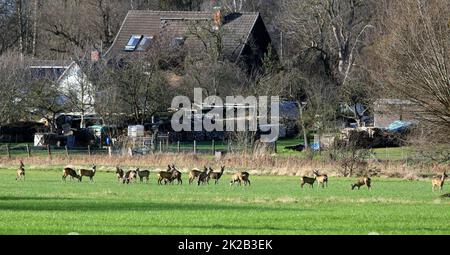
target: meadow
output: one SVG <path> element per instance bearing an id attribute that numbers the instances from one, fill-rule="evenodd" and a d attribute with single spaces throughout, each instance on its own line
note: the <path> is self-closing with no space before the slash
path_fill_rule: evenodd
<path id="1" fill-rule="evenodd" d="M 152 172 L 150 183 L 138 183 L 129 185 L 119 184 L 113 172 L 98 171 L 93 184 L 86 180 L 81 183 L 69 180 L 65 183 L 61 181 L 62 167 L 41 168 L 37 166 L 26 172 L 26 181 L 15 181 L 15 168 L 0 168 L 0 234 L 109 234 L 269 234 L 273 235 L 292 234 L 444 234 L 450 234 L 450 199 L 441 197 L 441 193 L 431 191 L 430 180 L 409 181 L 398 179 L 387 179 L 373 178 L 373 189 L 369 191 L 366 187 L 352 191 L 349 187 L 355 178 L 330 178 L 329 187 L 324 189 L 316 187 L 300 189 L 299 177 L 271 176 L 251 176 L 252 186 L 229 186 L 230 169 L 217 185 L 212 184 L 203 186 L 189 185 L 186 173 L 183 178 L 183 185 L 157 186 L 156 175 Z M 450 192 L 448 186 L 444 184 L 444 192 Z"/>

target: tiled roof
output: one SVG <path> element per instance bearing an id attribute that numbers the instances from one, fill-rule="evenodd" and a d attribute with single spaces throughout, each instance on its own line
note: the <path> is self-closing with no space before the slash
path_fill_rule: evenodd
<path id="1" fill-rule="evenodd" d="M 194 21 L 201 22 L 209 22 L 213 25 L 213 12 L 162 11 L 134 10 L 129 11 L 113 44 L 106 54 L 107 58 L 119 57 L 134 53 L 125 52 L 124 49 L 129 40 L 132 35 L 157 36 L 165 33 L 172 37 L 179 36 L 186 36 L 185 44 L 189 47 L 201 47 L 201 42 L 193 36 L 189 36 L 189 24 Z M 232 61 L 236 61 L 239 57 L 245 44 L 249 40 L 249 36 L 259 16 L 259 13 L 232 13 L 223 17 L 223 22 L 222 27 L 224 32 L 223 41 L 223 52 L 225 57 Z"/>

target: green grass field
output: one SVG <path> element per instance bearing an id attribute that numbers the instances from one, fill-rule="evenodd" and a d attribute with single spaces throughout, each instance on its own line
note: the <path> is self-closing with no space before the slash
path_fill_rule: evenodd
<path id="1" fill-rule="evenodd" d="M 15 170 L 2 168 L 0 172 L 0 234 L 67 234 L 73 232 L 81 234 L 360 234 L 364 235 L 374 232 L 381 234 L 450 234 L 450 199 L 440 198 L 440 192 L 432 193 L 430 181 L 418 181 L 412 182 L 393 179 L 373 179 L 373 190 L 369 191 L 364 187 L 360 190 L 350 191 L 350 184 L 353 179 L 330 179 L 329 189 L 307 188 L 300 190 L 299 177 L 265 177 L 251 176 L 252 185 L 248 187 L 229 186 L 229 176 L 224 176 L 219 185 L 200 186 L 188 185 L 186 175 L 182 186 L 157 186 L 154 172 L 149 184 L 122 185 L 116 182 L 114 173 L 99 172 L 95 177 L 95 184 L 85 180 L 81 183 L 69 181 L 65 183 L 61 182 L 62 170 L 52 169 L 42 171 L 34 169 L 27 171 L 26 182 L 15 182 Z M 444 191 L 449 192 L 450 188 L 444 185 Z"/>

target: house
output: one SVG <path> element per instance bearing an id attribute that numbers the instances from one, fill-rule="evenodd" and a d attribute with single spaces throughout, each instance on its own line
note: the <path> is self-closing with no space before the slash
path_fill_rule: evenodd
<path id="1" fill-rule="evenodd" d="M 413 102 L 408 100 L 394 99 L 379 99 L 374 102 L 374 127 L 381 128 L 386 128 L 390 125 L 396 121 L 416 121 L 416 117 L 414 113 L 416 107 Z"/>
<path id="2" fill-rule="evenodd" d="M 32 60 L 29 65 L 32 80 L 46 79 L 57 84 L 60 95 L 60 102 L 64 103 L 70 100 L 71 104 L 76 105 L 75 110 L 80 111 L 80 112 L 74 115 L 91 115 L 95 114 L 94 107 L 93 107 L 95 98 L 93 88 L 87 77 L 84 73 L 79 63 L 71 60 Z M 81 122 L 79 127 L 86 127 L 85 123 Z"/>
<path id="3" fill-rule="evenodd" d="M 191 54 L 195 55 L 196 51 L 205 51 L 205 44 L 201 38 L 192 33 L 192 26 L 207 26 L 209 33 L 221 33 L 221 45 L 223 58 L 235 63 L 240 62 L 244 63 L 250 71 L 259 66 L 264 55 L 271 46 L 271 39 L 266 27 L 261 16 L 258 12 L 253 12 L 231 13 L 224 15 L 218 7 L 212 12 L 174 11 L 165 11 L 135 10 L 129 11 L 112 45 L 104 56 L 107 59 L 123 60 L 137 55 L 148 50 L 149 46 L 159 37 L 169 38 L 169 47 L 176 45 L 185 47 Z"/>

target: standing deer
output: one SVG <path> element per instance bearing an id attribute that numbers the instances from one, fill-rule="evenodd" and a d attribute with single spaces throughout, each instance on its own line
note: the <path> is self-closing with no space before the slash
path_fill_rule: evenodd
<path id="1" fill-rule="evenodd" d="M 324 188 L 326 183 L 326 187 L 328 187 L 328 178 L 327 174 L 319 174 L 319 170 L 314 170 L 314 174 L 319 186 L 323 186 L 321 187 Z"/>
<path id="2" fill-rule="evenodd" d="M 137 175 L 137 171 L 135 170 L 130 170 L 126 172 L 123 177 L 123 184 L 127 183 L 128 185 L 131 182 L 135 181 L 136 183 Z"/>
<path id="3" fill-rule="evenodd" d="M 370 191 L 371 187 L 371 178 L 369 177 L 361 177 L 357 179 L 356 183 L 355 183 L 351 185 L 353 191 L 356 186 L 358 189 L 359 190 L 361 186 L 362 186 L 366 185 Z"/>
<path id="4" fill-rule="evenodd" d="M 232 175 L 232 177 L 230 182 L 230 186 L 231 186 L 238 181 L 239 185 L 240 187 L 243 181 L 245 187 L 248 183 L 249 187 L 251 183 L 249 179 L 249 173 L 247 172 L 239 172 Z"/>
<path id="5" fill-rule="evenodd" d="M 149 179 L 150 171 L 148 170 L 140 170 L 138 167 L 136 171 L 139 178 L 140 178 L 140 182 L 143 182 L 144 177 L 146 179 L 146 183 L 148 183 Z"/>
<path id="6" fill-rule="evenodd" d="M 22 160 L 20 160 L 20 165 L 16 172 L 16 180 L 25 180 L 25 170 L 24 166 L 25 166 Z"/>
<path id="7" fill-rule="evenodd" d="M 211 179 L 215 180 L 215 183 L 216 185 L 222 176 L 224 172 L 225 166 L 221 166 L 221 171 L 219 172 L 213 172 L 213 170 L 210 166 L 210 172 L 207 179 L 207 183 L 209 184 L 209 180 Z"/>
<path id="8" fill-rule="evenodd" d="M 198 186 L 200 186 L 200 184 L 204 184 L 207 183 L 209 174 L 210 174 L 212 170 L 205 167 L 203 172 L 201 172 L 198 178 Z"/>
<path id="9" fill-rule="evenodd" d="M 69 167 L 65 167 L 63 170 L 63 174 L 62 179 L 64 181 L 66 181 L 67 176 L 69 176 L 73 179 L 74 178 L 79 180 L 77 181 L 81 181 L 81 176 L 77 174 L 75 170 L 74 169 Z"/>
<path id="10" fill-rule="evenodd" d="M 303 176 L 301 178 L 301 187 L 303 190 L 303 186 L 306 184 L 312 185 L 311 186 L 312 189 L 314 185 L 314 183 L 316 180 L 316 175 L 313 179 L 313 177 Z"/>
<path id="11" fill-rule="evenodd" d="M 167 184 L 167 182 L 171 182 L 173 174 L 173 172 L 171 166 L 169 165 L 167 170 L 166 171 L 162 171 L 158 172 L 157 176 L 158 178 L 158 184 L 161 185 L 163 180 L 165 181 L 165 184 Z"/>
<path id="12" fill-rule="evenodd" d="M 118 180 L 119 183 L 123 178 L 124 176 L 124 172 L 123 169 L 122 169 L 117 166 L 116 167 L 116 176 Z"/>
<path id="13" fill-rule="evenodd" d="M 79 179 L 80 183 L 82 181 L 82 177 L 84 176 L 89 177 L 91 182 L 93 182 L 93 178 L 96 172 L 96 165 L 93 164 L 92 166 L 92 170 L 84 169 L 80 169 L 79 172 L 80 177 Z"/>
<path id="14" fill-rule="evenodd" d="M 174 184 L 172 183 L 174 182 L 172 181 L 177 180 L 177 185 L 180 184 L 182 185 L 182 177 L 181 179 L 182 174 L 181 172 L 177 170 L 174 164 L 172 164 L 171 168 L 172 174 L 172 178 L 170 179 L 170 183 Z"/>
<path id="15" fill-rule="evenodd" d="M 189 172 L 189 184 L 192 184 L 194 180 L 198 178 L 201 175 L 202 171 L 198 170 L 200 169 L 195 168 L 193 169 Z M 207 171 L 207 167 L 205 166 L 204 165 L 205 172 Z"/>
<path id="16" fill-rule="evenodd" d="M 447 177 L 449 176 L 445 173 L 447 172 L 445 170 L 441 176 L 442 177 L 434 177 L 432 180 L 432 191 L 434 192 L 436 187 L 440 187 L 439 188 L 442 193 L 442 190 L 446 176 Z"/>

